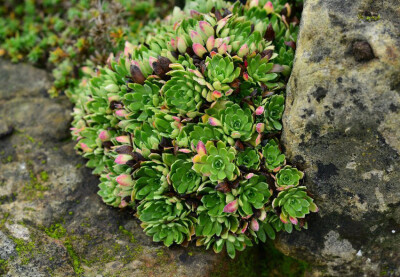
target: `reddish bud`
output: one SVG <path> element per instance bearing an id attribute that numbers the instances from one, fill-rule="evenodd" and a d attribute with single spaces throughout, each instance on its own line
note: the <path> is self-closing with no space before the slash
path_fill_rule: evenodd
<path id="1" fill-rule="evenodd" d="M 254 231 L 257 232 L 259 229 L 259 225 L 258 221 L 254 218 L 253 217 L 250 224 L 250 228 Z"/>
<path id="2" fill-rule="evenodd" d="M 110 135 L 108 131 L 104 130 L 100 132 L 99 136 L 98 136 L 101 141 L 108 141 L 110 139 Z"/>
<path id="3" fill-rule="evenodd" d="M 122 174 L 120 175 L 116 178 L 116 180 L 121 186 L 131 186 L 133 185 L 133 181 L 130 175 L 124 174 Z"/>
<path id="4" fill-rule="evenodd" d="M 133 159 L 131 155 L 124 154 L 120 154 L 116 157 L 115 162 L 115 163 L 120 164 L 125 164 L 129 161 Z"/>
<path id="5" fill-rule="evenodd" d="M 130 143 L 130 141 L 129 136 L 119 136 L 115 138 L 117 139 L 116 140 L 121 143 Z"/>
<path id="6" fill-rule="evenodd" d="M 229 213 L 233 213 L 237 211 L 238 207 L 238 203 L 237 199 L 229 203 L 224 207 L 223 212 Z"/>

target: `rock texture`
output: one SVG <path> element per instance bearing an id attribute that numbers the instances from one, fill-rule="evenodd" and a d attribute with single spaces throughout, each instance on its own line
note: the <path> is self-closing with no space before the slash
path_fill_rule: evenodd
<path id="1" fill-rule="evenodd" d="M 112 209 L 103 204 L 97 194 L 97 180 L 84 165 L 85 161 L 75 154 L 69 132 L 71 105 L 66 98 L 49 99 L 46 91 L 50 84 L 47 74 L 43 71 L 24 64 L 15 65 L 0 60 L 0 276 L 141 276 L 210 276 L 230 259 L 193 247 L 168 249 L 160 244 L 153 243 L 151 239 L 144 234 L 138 223 L 129 212 Z"/>
<path id="2" fill-rule="evenodd" d="M 309 276 L 400 276 L 400 92 L 400 3 L 396 0 L 379 1 L 361 0 L 346 1 L 338 0 L 306 0 L 303 13 L 295 63 L 289 84 L 286 110 L 284 116 L 284 131 L 282 136 L 289 160 L 305 171 L 306 175 L 305 183 L 315 197 L 321 212 L 309 218 L 309 230 L 281 236 L 278 245 L 286 253 L 311 263 L 313 269 Z"/>

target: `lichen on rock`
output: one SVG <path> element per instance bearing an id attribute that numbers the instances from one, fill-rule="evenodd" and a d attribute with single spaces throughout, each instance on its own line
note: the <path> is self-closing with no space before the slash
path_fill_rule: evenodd
<path id="1" fill-rule="evenodd" d="M 287 91 L 287 104 L 283 120 L 283 139 L 287 155 L 297 166 L 305 171 L 306 177 L 305 182 L 320 205 L 320 213 L 311 217 L 310 232 L 295 233 L 294 237 L 281 236 L 278 245 L 285 253 L 311 262 L 315 276 L 395 276 L 399 275 L 400 248 L 398 216 L 396 210 L 400 202 L 400 175 L 398 126 L 400 125 L 399 96 L 400 41 L 398 34 L 400 23 L 398 15 L 400 10 L 399 1 L 386 1 L 382 2 L 358 0 L 351 2 L 307 0 L 304 7 L 294 67 Z M 361 11 L 381 15 L 378 21 L 360 20 L 357 15 Z"/>

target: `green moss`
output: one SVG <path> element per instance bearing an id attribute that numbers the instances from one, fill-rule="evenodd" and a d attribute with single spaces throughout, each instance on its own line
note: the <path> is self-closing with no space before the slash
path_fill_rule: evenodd
<path id="1" fill-rule="evenodd" d="M 5 164 L 9 163 L 13 161 L 13 157 L 12 155 L 8 155 L 8 156 L 1 159 L 1 161 L 4 165 Z"/>
<path id="2" fill-rule="evenodd" d="M 134 251 L 137 253 L 142 253 L 143 251 L 143 247 L 140 245 L 136 247 L 135 246 Z"/>
<path id="3" fill-rule="evenodd" d="M 8 271 L 8 261 L 6 260 L 0 259 L 0 275 L 4 275 L 3 274 L 5 275 Z"/>
<path id="4" fill-rule="evenodd" d="M 26 134 L 25 136 L 30 142 L 35 143 L 35 142 L 34 138 Z"/>
<path id="5" fill-rule="evenodd" d="M 4 213 L 3 212 L 2 217 L 0 220 L 0 228 L 4 226 L 4 225 L 7 221 L 10 216 L 10 214 L 8 213 Z"/>
<path id="6" fill-rule="evenodd" d="M 30 263 L 29 262 L 33 257 L 33 251 L 35 248 L 35 244 L 33 241 L 27 242 L 25 240 L 13 237 L 14 236 L 10 236 L 10 238 L 16 245 L 16 250 L 20 259 L 22 265 L 26 264 Z"/>
<path id="7" fill-rule="evenodd" d="M 79 256 L 74 249 L 71 241 L 75 241 L 77 239 L 76 236 L 69 236 L 69 235 L 66 229 L 63 225 L 62 223 L 55 223 L 50 226 L 51 227 L 45 228 L 44 227 L 44 231 L 49 237 L 63 241 L 63 244 L 66 249 L 68 254 L 75 273 L 79 276 L 83 276 L 84 271 L 82 267 L 81 266 L 81 260 Z M 64 219 L 62 219 L 58 222 L 64 222 Z M 50 261 L 54 258 L 50 257 Z"/>
<path id="8" fill-rule="evenodd" d="M 45 233 L 49 236 L 53 238 L 58 239 L 62 238 L 66 236 L 66 230 L 61 224 L 57 223 L 56 224 L 52 224 L 50 227 L 45 229 Z"/>
<path id="9" fill-rule="evenodd" d="M 156 255 L 160 257 L 163 256 L 165 254 L 163 250 L 161 249 L 159 249 L 155 252 L 158 254 Z"/>
<path id="10" fill-rule="evenodd" d="M 64 245 L 66 249 L 71 260 L 74 271 L 78 276 L 82 276 L 84 272 L 83 268 L 81 266 L 81 261 L 78 255 L 73 248 L 72 244 L 71 244 L 70 240 L 67 239 L 64 243 Z"/>
<path id="11" fill-rule="evenodd" d="M 358 18 L 361 20 L 367 21 L 370 22 L 377 21 L 381 19 L 381 17 L 378 13 L 378 15 L 374 15 L 366 16 L 362 14 L 358 14 Z"/>
<path id="12" fill-rule="evenodd" d="M 130 238 L 130 242 L 132 243 L 136 242 L 136 241 L 133 234 L 129 231 L 124 228 L 123 226 L 119 226 L 119 231 L 123 234 L 129 237 Z"/>
<path id="13" fill-rule="evenodd" d="M 27 199 L 27 200 L 31 200 L 39 198 L 41 200 L 44 196 L 44 192 L 49 190 L 49 187 L 44 185 L 40 183 L 32 170 L 29 171 L 30 177 L 30 182 L 25 184 L 22 189 L 22 191 L 25 195 Z M 42 180 L 48 178 L 47 173 L 42 173 L 46 171 L 44 171 L 40 173 L 40 175 Z"/>
<path id="14" fill-rule="evenodd" d="M 90 220 L 89 218 L 84 218 L 84 222 L 83 222 L 79 225 L 82 227 L 91 227 Z"/>
<path id="15" fill-rule="evenodd" d="M 40 176 L 41 180 L 45 182 L 46 181 L 47 181 L 49 177 L 47 172 L 46 171 L 42 171 L 41 173 L 40 171 Z"/>

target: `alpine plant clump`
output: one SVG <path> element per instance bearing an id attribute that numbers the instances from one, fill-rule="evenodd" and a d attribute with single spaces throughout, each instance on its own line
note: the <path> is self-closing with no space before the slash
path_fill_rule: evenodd
<path id="1" fill-rule="evenodd" d="M 161 24 L 150 25 L 157 29 L 151 33 L 138 45 L 126 43 L 124 52 L 111 55 L 105 67 L 85 70 L 90 77 L 81 84 L 79 94 L 75 95 L 76 104 L 72 132 L 77 142 L 76 148 L 88 161 L 87 165 L 100 175 L 99 194 L 108 205 L 134 210 L 148 236 L 168 246 L 175 244 L 187 245 L 191 240 L 218 253 L 225 249 L 230 257 L 254 243 L 265 242 L 268 237 L 274 240 L 276 232 L 307 228 L 305 216 L 318 210 L 302 183 L 303 173 L 287 163 L 279 142 L 285 98 L 285 85 L 289 76 L 293 60 L 298 28 L 295 6 L 280 0 L 271 1 L 253 0 L 244 5 L 238 3 L 232 4 L 221 1 L 204 1 L 204 5 L 187 4 L 194 9 L 184 12 L 177 10 Z"/>

